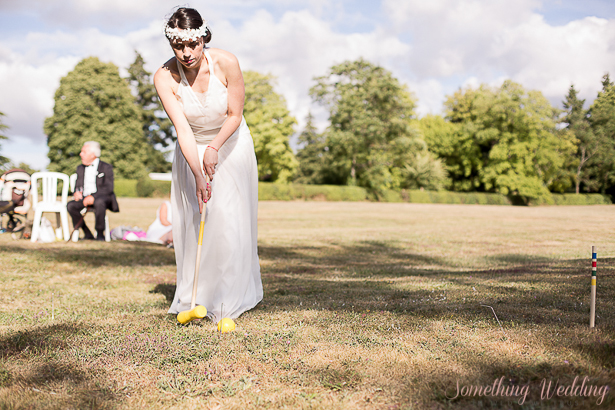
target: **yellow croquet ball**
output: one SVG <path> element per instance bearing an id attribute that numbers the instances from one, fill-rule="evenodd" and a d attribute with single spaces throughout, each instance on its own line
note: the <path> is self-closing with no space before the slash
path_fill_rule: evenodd
<path id="1" fill-rule="evenodd" d="M 235 330 L 235 324 L 233 320 L 229 318 L 223 318 L 218 322 L 218 326 L 217 328 L 219 332 L 223 333 L 230 332 Z"/>

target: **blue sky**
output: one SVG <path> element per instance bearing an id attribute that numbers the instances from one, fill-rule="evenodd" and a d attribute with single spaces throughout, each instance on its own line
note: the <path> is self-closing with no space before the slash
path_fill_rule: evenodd
<path id="1" fill-rule="evenodd" d="M 413 91 L 418 99 L 418 114 L 440 113 L 446 96 L 460 88 L 484 83 L 496 86 L 508 78 L 541 92 L 558 107 L 572 82 L 589 103 L 599 91 L 601 77 L 607 72 L 615 73 L 615 3 L 611 0 L 383 0 L 379 1 L 321 0 L 240 0 L 210 1 L 198 0 L 186 4 L 198 9 L 209 22 L 214 35 L 212 46 L 229 50 L 237 56 L 243 68 L 272 74 L 277 77 L 276 90 L 285 96 L 291 113 L 299 120 L 299 132 L 309 109 L 316 114 L 321 128 L 326 127 L 326 112 L 311 102 L 308 92 L 315 76 L 323 75 L 332 64 L 361 57 L 388 68 Z M 44 118 L 52 114 L 53 95 L 61 77 L 71 71 L 79 60 L 91 55 L 116 64 L 122 71 L 133 61 L 135 48 L 144 56 L 149 70 L 153 71 L 172 55 L 162 33 L 163 19 L 179 4 L 164 0 L 0 0 L 0 111 L 5 113 L 4 122 L 11 127 L 5 133 L 11 140 L 2 142 L 1 153 L 17 163 L 23 161 L 40 170 L 48 165 L 46 139 L 42 130 Z"/>

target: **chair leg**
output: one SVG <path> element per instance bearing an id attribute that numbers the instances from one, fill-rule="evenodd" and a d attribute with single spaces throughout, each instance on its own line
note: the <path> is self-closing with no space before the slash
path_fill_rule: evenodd
<path id="1" fill-rule="evenodd" d="M 111 240 L 110 235 L 109 218 L 107 214 L 105 217 L 105 240 L 106 242 L 110 242 Z"/>
<path id="2" fill-rule="evenodd" d="M 63 235 L 65 241 L 68 241 L 70 233 L 68 219 L 68 214 L 67 210 L 64 210 L 60 213 L 62 225 Z"/>
<path id="3" fill-rule="evenodd" d="M 36 211 L 35 209 L 35 212 L 33 224 L 32 229 L 31 242 L 36 242 L 39 234 L 41 219 L 42 215 L 42 211 Z"/>
<path id="4" fill-rule="evenodd" d="M 58 230 L 62 230 L 61 215 L 60 211 L 55 213 L 56 219 L 56 229 L 54 229 L 54 232 L 56 236 L 56 239 L 60 239 L 60 237 L 58 234 Z M 63 233 L 62 231 L 62 235 L 63 237 Z"/>

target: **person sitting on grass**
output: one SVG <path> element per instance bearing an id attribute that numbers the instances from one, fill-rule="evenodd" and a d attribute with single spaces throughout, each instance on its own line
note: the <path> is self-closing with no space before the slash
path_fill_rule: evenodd
<path id="1" fill-rule="evenodd" d="M 148 227 L 146 239 L 147 241 L 161 243 L 170 247 L 173 243 L 172 220 L 172 206 L 169 200 L 163 202 L 157 211 L 156 220 Z"/>
<path id="2" fill-rule="evenodd" d="M 74 201 L 70 201 L 67 205 L 68 212 L 71 216 L 75 230 L 72 240 L 77 241 L 79 237 L 79 228 L 83 228 L 85 239 L 91 240 L 95 239 L 91 231 L 86 225 L 81 212 L 86 207 L 93 207 L 95 212 L 95 228 L 97 232 L 96 240 L 104 241 L 105 219 L 107 208 L 113 212 L 119 212 L 119 206 L 114 191 L 114 183 L 113 168 L 110 164 L 100 161 L 101 150 L 99 142 L 89 141 L 84 143 L 80 153 L 82 164 L 77 167 L 77 178 L 75 186 Z"/>

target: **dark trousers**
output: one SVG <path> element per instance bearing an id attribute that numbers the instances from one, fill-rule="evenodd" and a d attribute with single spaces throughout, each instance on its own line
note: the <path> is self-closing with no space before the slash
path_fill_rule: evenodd
<path id="1" fill-rule="evenodd" d="M 105 221 L 106 209 L 111 205 L 111 196 L 107 197 L 97 197 L 94 202 L 91 208 L 95 213 L 95 228 L 97 232 L 97 236 L 100 238 L 104 238 Z M 67 211 L 71 216 L 73 223 L 73 227 L 77 229 L 77 224 L 82 220 L 82 216 L 80 212 L 84 207 L 83 200 L 78 201 L 70 201 L 67 205 Z M 92 233 L 86 225 L 84 219 L 79 227 L 82 228 L 86 237 L 93 237 Z"/>

